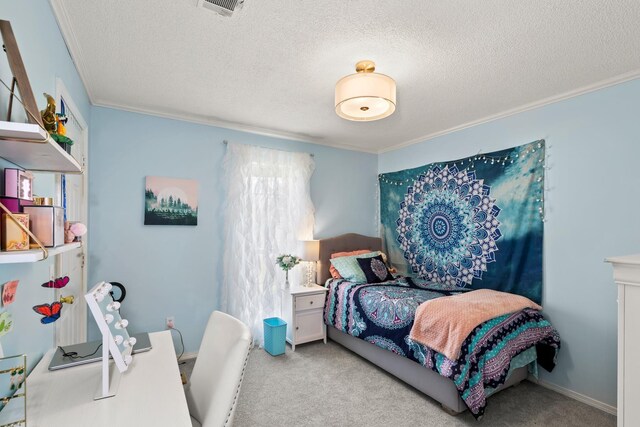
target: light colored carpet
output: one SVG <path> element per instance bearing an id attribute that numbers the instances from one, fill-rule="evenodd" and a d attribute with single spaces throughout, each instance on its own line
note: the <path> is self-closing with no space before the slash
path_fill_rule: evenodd
<path id="1" fill-rule="evenodd" d="M 298 346 L 295 353 L 288 347 L 285 355 L 274 357 L 256 347 L 250 355 L 236 412 L 234 427 L 253 426 L 417 426 L 577 426 L 616 426 L 616 417 L 526 381 L 514 388 L 510 388 L 490 398 L 484 418 L 477 422 L 468 411 L 455 417 L 445 413 L 437 402 L 403 383 L 336 343 L 330 341 L 326 345 L 320 342 Z M 193 359 L 180 368 L 190 374 L 193 364 Z"/>

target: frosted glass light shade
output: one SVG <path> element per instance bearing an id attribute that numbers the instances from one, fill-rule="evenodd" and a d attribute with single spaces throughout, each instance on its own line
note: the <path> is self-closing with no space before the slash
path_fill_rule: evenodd
<path id="1" fill-rule="evenodd" d="M 370 72 L 359 72 L 344 77 L 337 82 L 335 90 L 335 109 L 337 114 L 344 119 L 356 121 L 375 121 L 390 116 L 396 109 L 396 82 L 388 76 L 382 74 Z"/>
<path id="2" fill-rule="evenodd" d="M 309 240 L 304 242 L 303 254 L 302 259 L 305 261 L 319 261 L 319 240 Z"/>

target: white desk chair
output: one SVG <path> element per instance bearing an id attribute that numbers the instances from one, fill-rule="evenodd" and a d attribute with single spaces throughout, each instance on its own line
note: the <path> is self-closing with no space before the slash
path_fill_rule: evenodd
<path id="1" fill-rule="evenodd" d="M 187 401 L 193 426 L 212 427 L 230 426 L 232 422 L 245 368 L 252 342 L 250 330 L 246 325 L 233 317 L 215 310 L 210 316 L 186 392 Z"/>

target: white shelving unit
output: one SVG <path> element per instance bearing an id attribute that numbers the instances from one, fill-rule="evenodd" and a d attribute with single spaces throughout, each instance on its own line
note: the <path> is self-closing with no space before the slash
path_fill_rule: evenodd
<path id="1" fill-rule="evenodd" d="M 43 253 L 39 248 L 26 251 L 4 252 L 0 252 L 0 264 L 19 263 L 30 263 L 40 261 L 44 259 Z M 55 255 L 77 249 L 82 246 L 82 242 L 75 242 L 52 248 L 47 248 L 49 256 L 49 258 Z"/>
<path id="2" fill-rule="evenodd" d="M 72 156 L 67 153 L 42 129 L 38 125 L 34 124 L 0 121 L 0 156 L 26 170 L 66 173 L 82 173 L 82 167 Z M 45 142 L 29 142 L 35 140 L 43 140 L 47 138 Z"/>
<path id="3" fill-rule="evenodd" d="M 26 170 L 61 173 L 82 173 L 82 167 L 77 161 L 57 144 L 41 127 L 35 124 L 0 121 L 0 157 Z M 6 252 L 0 252 L 0 264 L 17 263 L 29 263 L 44 260 L 44 254 L 39 248 L 26 251 Z M 83 245 L 79 242 L 48 248 L 49 257 L 65 252 L 77 249 Z"/>

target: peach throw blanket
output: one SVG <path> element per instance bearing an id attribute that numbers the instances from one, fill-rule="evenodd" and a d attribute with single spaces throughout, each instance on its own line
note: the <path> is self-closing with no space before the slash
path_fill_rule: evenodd
<path id="1" fill-rule="evenodd" d="M 486 289 L 482 289 L 456 295 L 438 298 L 424 302 L 417 309 L 413 326 L 410 333 L 410 338 L 444 355 L 449 359 L 454 361 L 458 359 L 463 342 L 478 325 L 496 317 L 528 308 L 542 310 L 542 307 L 525 297 L 508 293 Z"/>

